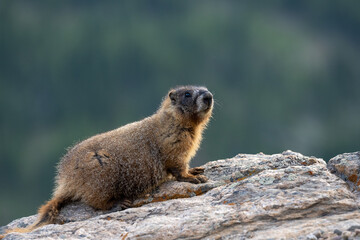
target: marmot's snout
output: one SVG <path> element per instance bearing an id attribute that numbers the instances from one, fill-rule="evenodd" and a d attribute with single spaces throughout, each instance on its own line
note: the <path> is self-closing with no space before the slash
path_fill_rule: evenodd
<path id="1" fill-rule="evenodd" d="M 205 90 L 207 91 L 202 91 L 198 93 L 200 94 L 199 97 L 197 99 L 198 112 L 207 111 L 212 108 L 213 101 L 213 97 L 211 93 L 212 92 Z"/>
<path id="2" fill-rule="evenodd" d="M 212 104 L 213 97 L 211 93 L 208 91 L 206 91 L 206 92 L 202 94 L 202 98 L 204 103 L 208 106 L 210 107 Z"/>

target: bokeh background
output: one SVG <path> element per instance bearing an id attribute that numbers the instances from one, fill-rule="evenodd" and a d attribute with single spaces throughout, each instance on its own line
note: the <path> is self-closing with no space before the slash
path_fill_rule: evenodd
<path id="1" fill-rule="evenodd" d="M 69 146 L 90 136 L 148 116 L 155 112 L 170 87 L 186 84 L 206 85 L 214 94 L 217 102 L 214 115 L 200 150 L 192 163 L 194 167 L 208 161 L 231 157 L 239 153 L 277 153 L 289 149 L 328 160 L 339 153 L 360 150 L 360 1 L 294 0 L 250 1 L 193 1 L 189 0 L 175 1 L 98 1 L 90 0 L 74 1 L 0 0 L 0 122 L 0 226 L 16 218 L 36 213 L 37 208 L 51 196 L 56 164 Z"/>

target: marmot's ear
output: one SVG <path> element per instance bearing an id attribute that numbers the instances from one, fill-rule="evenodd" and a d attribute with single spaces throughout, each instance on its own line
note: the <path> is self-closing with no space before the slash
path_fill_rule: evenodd
<path id="1" fill-rule="evenodd" d="M 169 98 L 170 98 L 172 103 L 175 103 L 176 101 L 174 91 L 170 91 L 169 94 Z"/>

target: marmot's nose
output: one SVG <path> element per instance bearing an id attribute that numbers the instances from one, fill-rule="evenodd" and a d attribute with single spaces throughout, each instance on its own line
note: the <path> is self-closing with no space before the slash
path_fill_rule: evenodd
<path id="1" fill-rule="evenodd" d="M 203 102 L 209 106 L 211 105 L 213 97 L 211 93 L 208 91 L 204 92 L 206 93 L 203 93 L 202 99 L 203 97 Z"/>

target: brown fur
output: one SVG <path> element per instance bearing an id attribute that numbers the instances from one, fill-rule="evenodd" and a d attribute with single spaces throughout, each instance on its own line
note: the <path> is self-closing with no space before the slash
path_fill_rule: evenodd
<path id="1" fill-rule="evenodd" d="M 200 168 L 194 168 L 189 173 L 189 162 L 198 149 L 202 138 L 202 133 L 211 116 L 213 103 L 211 93 L 204 87 L 185 86 L 171 90 L 164 99 L 158 111 L 151 116 L 140 121 L 132 123 L 111 131 L 94 136 L 76 145 L 63 157 L 58 166 L 58 174 L 56 178 L 56 187 L 53 194 L 53 198 L 39 209 L 39 220 L 33 225 L 25 229 L 15 229 L 16 232 L 27 232 L 46 224 L 55 223 L 60 210 L 68 201 L 81 201 L 97 209 L 107 210 L 114 206 L 114 203 L 123 201 L 132 200 L 146 193 L 166 180 L 169 174 L 173 175 L 177 180 L 195 183 L 206 182 L 206 177 L 199 174 L 204 170 Z"/>

